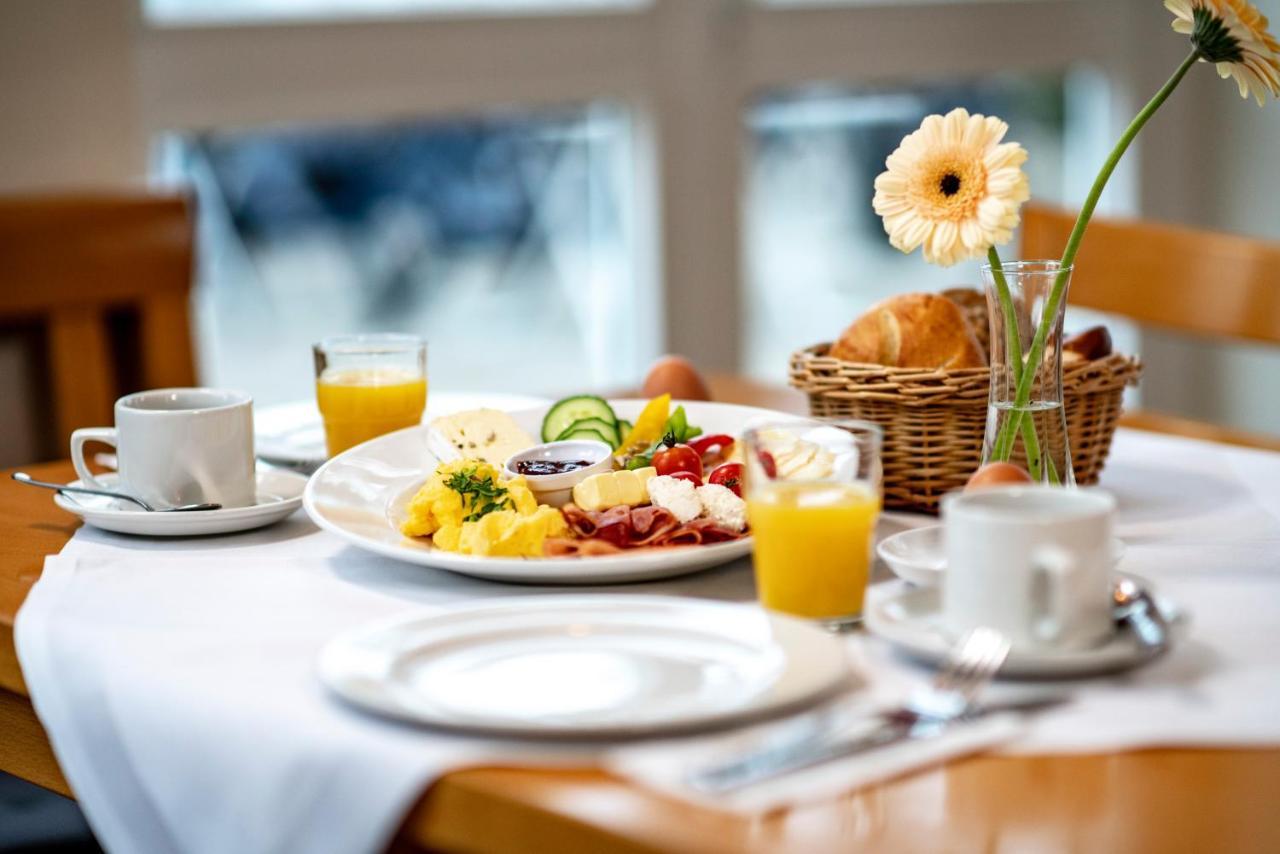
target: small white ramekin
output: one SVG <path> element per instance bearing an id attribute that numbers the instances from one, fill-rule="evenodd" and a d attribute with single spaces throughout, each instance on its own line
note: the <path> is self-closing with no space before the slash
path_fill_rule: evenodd
<path id="1" fill-rule="evenodd" d="M 567 440 L 540 444 L 514 454 L 504 464 L 504 478 L 524 477 L 534 495 L 540 503 L 560 508 L 571 501 L 573 487 L 589 476 L 613 470 L 612 448 L 606 443 L 588 440 Z M 562 461 L 569 460 L 585 460 L 592 463 L 588 466 L 560 474 L 540 475 L 520 475 L 515 467 L 518 462 L 528 460 Z"/>

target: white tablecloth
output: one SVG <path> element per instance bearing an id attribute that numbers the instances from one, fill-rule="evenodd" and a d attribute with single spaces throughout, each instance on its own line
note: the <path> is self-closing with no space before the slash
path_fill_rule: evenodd
<path id="1" fill-rule="evenodd" d="M 659 789 L 686 796 L 679 781 L 685 767 L 767 733 L 758 730 L 594 752 L 448 736 L 381 721 L 328 698 L 313 675 L 317 649 L 337 632 L 386 615 L 498 595 L 538 595 L 563 589 L 504 586 L 397 563 L 360 552 L 318 531 L 300 513 L 273 528 L 241 535 L 182 541 L 140 540 L 83 528 L 47 568 L 18 616 L 18 651 L 32 699 L 89 820 L 109 850 L 125 852 L 354 852 L 379 850 L 425 785 L 448 769 L 480 761 L 545 763 L 597 761 Z M 1275 745 L 1280 737 L 1280 456 L 1121 431 L 1103 481 L 1120 501 L 1119 534 L 1129 547 L 1122 568 L 1148 578 L 1193 614 L 1188 638 L 1167 657 L 1138 672 L 1070 685 L 1075 701 L 1015 728 L 977 734 L 1016 752 L 1102 751 L 1153 745 Z M 892 770 L 893 761 L 864 759 L 834 764 L 714 805 L 743 811 L 828 795 Z M 873 691 L 848 703 L 892 702 L 926 675 L 874 638 L 850 636 L 850 655 L 871 680 Z M 755 597 L 748 564 L 741 563 L 686 578 L 600 590 L 676 594 L 749 602 Z M 881 596 L 898 582 L 887 580 L 873 592 Z"/>

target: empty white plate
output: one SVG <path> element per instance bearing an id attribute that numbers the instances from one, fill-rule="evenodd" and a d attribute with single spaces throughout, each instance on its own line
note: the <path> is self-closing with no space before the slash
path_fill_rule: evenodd
<path id="1" fill-rule="evenodd" d="M 287 517 L 300 507 L 307 477 L 294 472 L 260 465 L 257 470 L 257 503 L 248 507 L 186 512 L 148 512 L 127 501 L 103 496 L 55 493 L 54 500 L 59 507 L 81 517 L 86 523 L 102 529 L 127 534 L 157 536 L 192 536 L 246 531 L 266 526 Z M 119 481 L 116 473 L 99 475 L 99 480 L 110 488 Z M 82 483 L 77 480 L 68 485 L 78 486 Z"/>
<path id="2" fill-rule="evenodd" d="M 902 579 L 918 586 L 932 586 L 940 584 L 947 564 L 943 539 L 943 525 L 938 524 L 906 530 L 885 538 L 876 547 L 878 556 Z M 1124 543 L 1118 539 L 1112 539 L 1112 554 L 1113 566 L 1118 565 L 1125 551 Z"/>
<path id="3" fill-rule="evenodd" d="M 497 599 L 440 612 L 407 616 L 344 634 L 326 645 L 319 659 L 319 677 L 335 694 L 367 710 L 420 724 L 489 735 L 550 738 L 634 737 L 699 729 L 782 714 L 822 700 L 855 683 L 840 639 L 802 621 L 768 614 L 756 606 L 659 596 L 593 595 Z"/>

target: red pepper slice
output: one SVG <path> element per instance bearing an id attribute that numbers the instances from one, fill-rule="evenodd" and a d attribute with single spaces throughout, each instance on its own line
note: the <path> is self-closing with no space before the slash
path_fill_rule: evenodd
<path id="1" fill-rule="evenodd" d="M 733 437 L 726 434 L 715 434 L 692 439 L 687 444 L 701 456 L 706 454 L 709 449 L 714 446 L 720 446 L 722 454 L 728 454 L 734 443 Z"/>

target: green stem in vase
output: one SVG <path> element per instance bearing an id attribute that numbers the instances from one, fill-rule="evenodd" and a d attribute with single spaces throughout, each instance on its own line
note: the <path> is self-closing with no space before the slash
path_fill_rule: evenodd
<path id="1" fill-rule="evenodd" d="M 1085 231 L 1099 199 L 1111 175 L 1129 146 L 1150 118 L 1169 97 L 1199 56 L 1198 50 L 1193 50 L 1168 80 L 1131 122 L 1108 157 L 1089 191 L 1069 238 L 1062 258 L 1059 271 L 1045 306 L 1026 361 L 1027 368 L 1018 380 L 1012 415 L 1002 429 L 995 448 L 1004 453 L 1003 459 L 1007 459 L 1024 419 L 1022 409 L 1029 403 L 1032 381 L 1039 370 L 1031 370 L 1030 366 L 1038 366 L 1043 358 L 1048 337 L 1071 274 L 1071 269 Z"/>
<path id="2" fill-rule="evenodd" d="M 1024 368 L 1021 351 L 1021 336 L 1016 310 L 997 250 L 992 245 L 988 250 L 988 258 L 1000 308 L 1004 318 L 1006 359 L 1013 373 L 1015 384 L 1020 383 Z M 1029 473 L 1035 481 L 1040 479 L 1040 450 L 1035 425 L 1030 421 L 1025 421 L 1021 426 Z M 1012 445 L 1001 453 L 998 441 L 991 458 L 1007 462 L 1012 452 Z"/>

